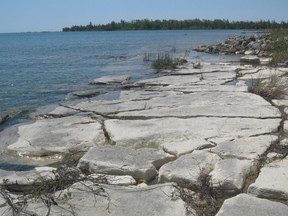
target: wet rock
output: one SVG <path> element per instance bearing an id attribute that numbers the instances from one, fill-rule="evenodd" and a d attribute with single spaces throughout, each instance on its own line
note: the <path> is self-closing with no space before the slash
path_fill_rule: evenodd
<path id="1" fill-rule="evenodd" d="M 159 171 L 159 183 L 168 182 L 174 182 L 178 184 L 178 185 L 182 187 L 195 188 L 200 187 L 201 183 L 199 179 L 201 176 L 208 175 L 213 169 L 216 163 L 222 159 L 215 154 L 214 154 L 199 150 L 194 150 L 191 154 L 187 154 L 182 156 L 176 160 L 172 162 L 166 164 L 161 167 Z"/>
<path id="2" fill-rule="evenodd" d="M 174 157 L 170 155 L 160 151 L 153 149 L 140 149 L 136 150 L 115 146 L 105 146 L 101 147 L 96 147 L 91 149 L 81 158 L 79 162 L 78 167 L 85 172 L 94 173 L 98 173 L 114 175 L 130 175 L 138 180 L 141 179 L 148 181 L 151 181 L 158 174 L 157 170 L 164 164 L 174 159 Z"/>
<path id="3" fill-rule="evenodd" d="M 0 124 L 4 123 L 9 117 L 9 115 L 5 114 L 1 114 L 0 112 Z"/>
<path id="4" fill-rule="evenodd" d="M 248 193 L 261 198 L 280 200 L 288 200 L 288 158 L 286 158 L 280 161 L 275 161 L 271 163 L 264 166 L 260 171 L 260 173 L 257 179 L 256 179 L 255 183 L 251 184 L 248 189 Z"/>
<path id="5" fill-rule="evenodd" d="M 224 203 L 219 211 L 216 215 L 219 216 L 244 216 L 242 215 L 249 216 L 262 215 L 271 216 L 269 215 L 285 216 L 287 215 L 288 209 L 287 205 L 280 203 L 275 202 L 250 196 L 246 194 L 241 194 L 237 196 L 226 200 L 225 199 Z"/>
<path id="6" fill-rule="evenodd" d="M 38 120 L 52 118 L 58 118 L 70 116 L 74 115 L 78 113 L 78 111 L 62 106 L 60 106 L 57 104 L 51 104 L 53 105 L 49 105 L 42 107 L 38 108 L 35 112 L 31 113 L 28 117 L 29 119 Z"/>
<path id="7" fill-rule="evenodd" d="M 7 147 L 7 149 L 15 152 L 21 155 L 34 156 L 44 156 L 58 154 L 65 154 L 74 153 L 80 151 L 87 151 L 90 147 L 103 144 L 105 142 L 105 138 L 101 124 L 87 116 L 83 115 L 75 115 L 67 117 L 54 119 L 37 120 L 28 124 L 21 124 L 13 126 L 0 133 L 0 142 L 2 147 Z"/>
<path id="8" fill-rule="evenodd" d="M 100 78 L 94 80 L 89 83 L 92 84 L 120 84 L 125 82 L 126 85 L 127 83 L 132 78 L 129 76 L 125 75 L 121 75 L 119 76 L 104 76 Z"/>
<path id="9" fill-rule="evenodd" d="M 72 95 L 80 98 L 88 98 L 98 96 L 98 95 L 106 93 L 106 92 L 101 91 L 97 90 L 85 90 L 87 91 L 83 91 L 73 92 Z"/>

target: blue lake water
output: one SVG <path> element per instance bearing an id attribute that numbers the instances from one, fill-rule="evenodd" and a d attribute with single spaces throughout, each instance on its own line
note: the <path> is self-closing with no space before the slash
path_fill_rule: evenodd
<path id="1" fill-rule="evenodd" d="M 0 112 L 8 112 L 15 111 L 32 110 L 40 106 L 63 101 L 69 93 L 74 91 L 103 88 L 89 85 L 89 81 L 105 75 L 119 75 L 126 74 L 131 76 L 133 81 L 155 76 L 155 72 L 151 67 L 151 62 L 142 61 L 145 53 L 153 53 L 172 52 L 177 56 L 184 56 L 185 51 L 193 48 L 201 44 L 212 44 L 220 42 L 231 36 L 243 33 L 243 31 L 206 30 L 200 31 L 192 30 L 194 31 L 128 31 L 106 32 L 78 32 L 64 33 L 60 32 L 48 33 L 28 33 L 0 34 Z M 214 56 L 201 53 L 191 52 L 188 59 L 197 61 L 210 59 L 212 61 L 217 61 L 221 58 L 229 58 L 226 56 Z"/>

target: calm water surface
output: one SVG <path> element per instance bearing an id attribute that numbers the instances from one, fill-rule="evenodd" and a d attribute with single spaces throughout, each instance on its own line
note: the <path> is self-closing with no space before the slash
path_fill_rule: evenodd
<path id="1" fill-rule="evenodd" d="M 225 31 L 152 31 L 84 32 L 64 33 L 60 32 L 54 33 L 32 33 L 0 34 L 0 112 L 27 110 L 31 110 L 40 106 L 58 102 L 65 99 L 67 94 L 74 91 L 92 89 L 98 88 L 97 87 L 88 85 L 89 81 L 105 75 L 119 75 L 126 74 L 132 76 L 134 81 L 141 79 L 155 76 L 155 72 L 151 67 L 151 62 L 144 62 L 143 59 L 145 53 L 175 52 L 174 55 L 183 56 L 185 51 L 201 44 L 212 44 L 222 41 L 229 36 L 240 34 L 243 31 Z M 191 52 L 189 58 L 194 59 L 209 58 L 204 54 Z"/>
<path id="2" fill-rule="evenodd" d="M 133 81 L 156 76 L 155 71 L 151 67 L 151 62 L 142 61 L 145 53 L 149 53 L 156 54 L 166 52 L 173 52 L 174 56 L 184 56 L 185 51 L 196 47 L 201 44 L 213 44 L 221 42 L 230 36 L 238 35 L 243 33 L 243 31 L 197 31 L 139 31 L 109 32 L 39 33 L 0 34 L 0 113 L 7 112 L 11 113 L 16 113 L 20 111 L 25 111 L 29 112 L 38 107 L 67 100 L 67 95 L 74 91 L 106 88 L 88 85 L 91 80 L 107 75 L 130 75 Z M 35 165 L 40 165 L 40 161 L 36 161 L 32 162 L 28 159 L 16 157 L 2 153 L 0 148 L 0 169 L 17 170 L 29 169 Z M 191 61 L 208 61 L 215 62 L 235 59 L 228 56 L 224 56 L 210 55 L 202 53 L 191 52 L 188 58 Z M 13 124 L 17 122 L 14 117 L 8 124 Z M 8 126 L 6 125 L 1 125 L 0 130 Z"/>

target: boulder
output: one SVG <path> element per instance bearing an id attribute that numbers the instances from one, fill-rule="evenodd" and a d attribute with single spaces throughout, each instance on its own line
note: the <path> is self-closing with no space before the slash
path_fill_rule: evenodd
<path id="1" fill-rule="evenodd" d="M 132 77 L 125 75 L 120 75 L 118 76 L 104 76 L 96 79 L 90 82 L 90 84 L 120 84 L 125 82 L 125 85 L 131 78 Z"/>
<path id="2" fill-rule="evenodd" d="M 186 204 L 176 195 L 180 192 L 174 184 L 169 184 L 155 185 L 142 188 L 135 188 L 133 189 L 119 186 L 107 185 L 101 185 L 90 182 L 81 182 L 73 184 L 69 189 L 56 193 L 53 198 L 55 204 L 48 207 L 43 200 L 28 200 L 28 201 L 24 210 L 34 215 L 44 215 L 63 216 L 74 215 L 89 216 L 93 215 L 110 216 L 144 215 L 158 215 L 173 216 L 177 215 L 182 216 L 190 215 L 186 210 Z"/>
<path id="3" fill-rule="evenodd" d="M 179 142 L 196 139 L 226 138 L 228 140 L 270 133 L 277 132 L 281 121 L 281 119 L 264 119 L 242 118 L 228 118 L 200 117 L 198 118 L 185 119 L 175 118 L 164 118 L 144 120 L 121 120 L 113 119 L 105 121 L 105 128 L 111 140 L 119 146 L 123 146 L 135 148 L 148 147 L 155 147 L 159 148 L 162 143 L 169 142 Z"/>
<path id="4" fill-rule="evenodd" d="M 37 120 L 28 124 L 21 124 L 13 126 L 0 133 L 0 139 L 1 147 L 7 147 L 8 150 L 13 151 L 21 155 L 32 156 L 43 156 L 59 154 L 68 154 L 83 151 L 87 151 L 90 147 L 103 144 L 105 141 L 105 137 L 100 123 L 85 115 L 75 115 L 72 116 L 54 119 Z"/>
<path id="5" fill-rule="evenodd" d="M 260 171 L 260 173 L 258 177 L 254 183 L 250 185 L 248 189 L 248 193 L 258 197 L 263 198 L 278 200 L 283 200 L 287 201 L 288 199 L 288 158 L 285 158 L 284 160 L 278 161 L 271 162 L 271 163 L 264 166 Z"/>
<path id="6" fill-rule="evenodd" d="M 225 200 L 221 208 L 217 214 L 215 215 L 218 216 L 244 216 L 242 215 L 249 216 L 253 216 L 257 215 L 266 216 L 286 216 L 288 211 L 288 206 L 284 204 L 271 201 L 254 197 L 246 194 L 239 194 L 238 196 Z"/>
<path id="7" fill-rule="evenodd" d="M 141 149 L 135 150 L 122 147 L 118 146 L 104 146 L 100 147 L 91 148 L 80 160 L 78 166 L 82 171 L 92 173 L 98 173 L 114 175 L 129 175 L 133 177 L 138 180 L 141 179 L 141 180 L 150 181 L 155 178 L 158 174 L 158 169 L 164 164 L 174 159 L 174 157 L 166 153 L 153 149 Z"/>
<path id="8" fill-rule="evenodd" d="M 213 170 L 216 163 L 222 159 L 215 154 L 214 154 L 199 150 L 194 150 L 191 154 L 187 154 L 182 156 L 176 160 L 172 162 L 166 164 L 161 167 L 159 171 L 159 183 L 170 182 L 176 182 L 179 186 L 184 187 L 195 189 L 202 185 L 199 179 L 204 176 L 207 175 Z"/>

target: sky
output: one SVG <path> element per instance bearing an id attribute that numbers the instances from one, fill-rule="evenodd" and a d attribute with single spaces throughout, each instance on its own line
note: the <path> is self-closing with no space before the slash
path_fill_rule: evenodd
<path id="1" fill-rule="evenodd" d="M 175 19 L 179 20 L 199 18 L 200 19 L 227 19 L 231 21 L 246 21 L 273 20 L 277 22 L 288 21 L 288 0 L 1 0 L 0 5 L 0 33 L 19 32 L 56 31 L 61 31 L 63 27 L 69 27 L 73 25 L 87 25 L 90 21 L 94 24 L 105 24 L 114 21 L 118 21 L 122 20 L 129 21 L 137 19 Z"/>

